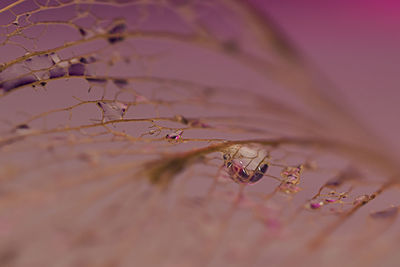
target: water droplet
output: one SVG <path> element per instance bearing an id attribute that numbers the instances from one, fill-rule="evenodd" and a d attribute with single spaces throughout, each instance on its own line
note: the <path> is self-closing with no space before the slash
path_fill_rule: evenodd
<path id="1" fill-rule="evenodd" d="M 165 137 L 168 141 L 172 143 L 176 143 L 181 142 L 183 131 L 179 130 L 181 131 L 177 131 L 173 133 L 167 134 Z"/>
<path id="2" fill-rule="evenodd" d="M 362 195 L 357 197 L 356 197 L 353 202 L 353 205 L 363 205 L 369 202 L 370 200 L 370 196 L 368 195 Z"/>
<path id="3" fill-rule="evenodd" d="M 229 175 L 232 180 L 238 183 L 250 183 L 250 184 L 258 182 L 264 175 L 267 170 L 269 165 L 265 161 L 267 157 L 267 152 L 264 150 L 250 147 L 246 146 L 238 146 L 236 145 L 229 148 L 228 150 L 223 156 L 225 168 L 226 168 Z"/>
<path id="4" fill-rule="evenodd" d="M 398 213 L 398 207 L 391 207 L 384 210 L 379 211 L 371 213 L 370 216 L 372 218 L 376 219 L 380 219 L 391 218 L 397 215 Z"/>
<path id="5" fill-rule="evenodd" d="M 79 28 L 79 31 L 82 36 L 86 36 L 87 34 L 87 33 L 83 28 Z"/>
<path id="6" fill-rule="evenodd" d="M 306 208 L 313 210 L 320 209 L 324 204 L 324 202 L 320 201 L 312 201 L 306 204 Z"/>
<path id="7" fill-rule="evenodd" d="M 77 64 L 71 64 L 68 69 L 69 75 L 72 76 L 83 76 L 85 72 L 85 67 L 84 65 L 80 63 L 75 63 Z"/>
<path id="8" fill-rule="evenodd" d="M 54 65 L 55 64 L 56 64 L 60 62 L 61 60 L 59 56 L 55 53 L 53 52 L 54 53 L 50 53 L 50 57 Z"/>
<path id="9" fill-rule="evenodd" d="M 1 88 L 6 92 L 8 92 L 16 88 L 21 87 L 26 85 L 31 84 L 37 81 L 37 78 L 33 76 L 25 76 L 18 79 L 9 80 L 4 82 L 0 84 L 0 88 Z"/>
<path id="10" fill-rule="evenodd" d="M 106 79 L 102 78 L 87 77 L 86 80 L 91 83 L 106 83 L 107 81 Z"/>
<path id="11" fill-rule="evenodd" d="M 108 33 L 113 35 L 122 34 L 126 29 L 126 25 L 123 23 L 118 23 L 112 28 L 108 31 Z M 110 44 L 114 44 L 118 42 L 120 42 L 124 40 L 124 36 L 111 36 L 113 37 L 109 37 L 108 40 Z"/>
<path id="12" fill-rule="evenodd" d="M 127 85 L 128 83 L 128 81 L 124 79 L 115 79 L 113 80 L 114 84 L 118 87 L 121 88 Z"/>
<path id="13" fill-rule="evenodd" d="M 101 102 L 97 102 L 97 104 L 103 111 L 104 115 L 104 119 L 108 120 L 109 121 L 117 120 L 121 120 L 125 114 L 127 109 L 127 105 L 119 101 L 109 102 L 99 101 Z"/>
<path id="14" fill-rule="evenodd" d="M 62 68 L 57 67 L 57 68 L 52 69 L 49 71 L 50 79 L 55 78 L 57 78 L 62 77 L 66 75 L 66 70 Z"/>
<path id="15" fill-rule="evenodd" d="M 20 124 L 15 127 L 14 132 L 18 135 L 25 135 L 31 133 L 32 133 L 32 129 L 26 124 Z"/>
<path id="16" fill-rule="evenodd" d="M 279 190 L 279 191 L 283 192 L 287 194 L 294 194 L 299 192 L 300 190 L 301 192 L 301 188 L 297 186 L 294 184 L 284 182 L 280 184 L 278 188 Z"/>

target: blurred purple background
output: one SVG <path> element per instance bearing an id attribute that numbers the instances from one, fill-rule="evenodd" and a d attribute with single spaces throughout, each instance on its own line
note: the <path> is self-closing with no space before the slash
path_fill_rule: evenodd
<path id="1" fill-rule="evenodd" d="M 286 34 L 287 36 L 304 54 L 335 86 L 345 97 L 353 112 L 370 128 L 378 135 L 384 138 L 388 144 L 392 146 L 395 154 L 400 157 L 400 144 L 398 137 L 400 126 L 398 119 L 400 108 L 398 104 L 400 97 L 400 79 L 399 75 L 400 55 L 400 1 L 379 1 L 375 0 L 351 1 L 340 0 L 336 1 L 326 1 L 312 0 L 302 1 L 290 0 L 286 1 L 268 0 L 253 0 L 252 2 L 266 12 Z"/>

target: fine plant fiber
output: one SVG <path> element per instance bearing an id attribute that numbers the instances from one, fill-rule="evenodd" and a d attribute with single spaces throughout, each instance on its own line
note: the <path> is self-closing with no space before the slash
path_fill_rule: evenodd
<path id="1" fill-rule="evenodd" d="M 0 2 L 0 266 L 166 266 L 391 266 L 400 260 L 394 251 L 399 245 L 398 222 L 398 189 L 400 165 L 386 144 L 367 129 L 350 111 L 333 85 L 290 40 L 270 17 L 248 1 L 234 0 L 21 0 Z"/>

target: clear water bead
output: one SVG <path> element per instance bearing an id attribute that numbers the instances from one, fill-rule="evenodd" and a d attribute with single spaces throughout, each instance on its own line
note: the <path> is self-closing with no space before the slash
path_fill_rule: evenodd
<path id="1" fill-rule="evenodd" d="M 224 160 L 224 165 L 229 175 L 232 180 L 238 183 L 246 183 L 250 184 L 258 182 L 264 175 L 267 170 L 269 166 L 266 161 L 267 157 L 267 151 L 247 146 L 234 145 L 229 148 L 223 156 Z"/>

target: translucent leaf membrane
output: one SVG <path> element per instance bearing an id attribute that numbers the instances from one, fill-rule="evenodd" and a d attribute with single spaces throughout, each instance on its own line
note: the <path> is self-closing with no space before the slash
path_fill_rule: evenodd
<path id="1" fill-rule="evenodd" d="M 244 1 L 187 1 L 183 0 L 89 1 L 34 0 L 30 1 L 3 1 L 0 7 L 1 34 L 0 111 L 1 116 L 0 159 L 0 266 L 316 266 L 363 266 L 397 262 L 393 254 L 398 244 L 398 165 L 341 105 L 339 99 L 327 97 L 325 84 L 318 84 L 311 79 L 319 74 L 308 68 L 305 60 L 274 26 L 270 20 Z"/>

